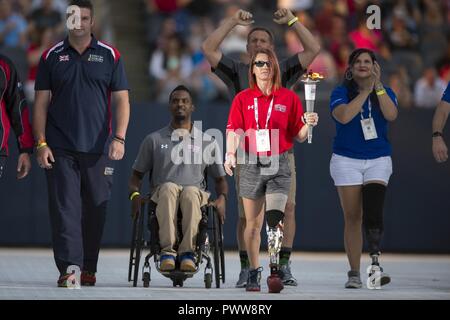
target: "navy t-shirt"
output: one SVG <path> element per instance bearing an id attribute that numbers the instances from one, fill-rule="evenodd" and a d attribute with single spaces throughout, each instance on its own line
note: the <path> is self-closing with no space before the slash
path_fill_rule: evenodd
<path id="1" fill-rule="evenodd" d="M 361 123 L 361 113 L 358 113 L 351 121 L 346 124 L 342 124 L 332 117 L 336 124 L 336 135 L 334 139 L 333 152 L 339 155 L 357 159 L 373 159 L 385 156 L 390 156 L 392 151 L 387 136 L 387 120 L 385 119 L 379 106 L 371 105 L 372 109 L 371 111 L 377 132 L 378 138 L 365 141 Z M 350 101 L 348 95 L 347 88 L 343 86 L 339 86 L 332 91 L 330 102 L 330 111 L 332 112 L 338 106 L 342 104 L 348 104 Z M 363 115 L 364 119 L 369 118 L 369 99 L 366 99 L 363 106 Z M 398 105 L 397 99 L 394 92 L 390 88 L 385 87 L 387 93 L 397 107 Z"/>
<path id="2" fill-rule="evenodd" d="M 108 139 L 110 135 L 112 118 L 111 105 L 111 92 L 129 89 L 124 66 L 119 51 L 112 47 L 92 37 L 90 45 L 82 55 L 71 47 L 67 38 L 43 53 L 38 69 L 35 90 L 51 90 L 51 101 L 48 108 L 46 128 L 46 140 L 51 148 L 59 148 L 72 151 L 101 154 L 106 152 Z"/>
<path id="3" fill-rule="evenodd" d="M 446 103 L 450 103 L 450 82 L 449 82 L 445 91 L 444 92 L 442 99 L 442 100 L 448 102 Z"/>

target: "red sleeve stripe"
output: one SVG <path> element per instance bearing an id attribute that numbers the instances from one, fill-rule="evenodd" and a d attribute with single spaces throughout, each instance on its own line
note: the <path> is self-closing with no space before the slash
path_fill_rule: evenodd
<path id="1" fill-rule="evenodd" d="M 0 66 L 2 69 L 5 75 L 6 79 L 5 91 L 6 91 L 9 84 L 10 79 L 11 75 L 11 70 L 9 65 L 8 62 L 2 59 L 0 59 Z M 2 98 L 3 100 L 3 95 Z"/>
<path id="2" fill-rule="evenodd" d="M 4 148 L 5 146 L 6 150 L 8 150 L 8 146 L 7 141 L 9 133 L 9 122 L 8 124 L 8 128 L 5 124 L 3 119 L 7 117 L 6 112 L 5 101 L 4 103 L 3 97 L 7 89 L 7 85 L 6 84 L 4 90 L 1 94 L 0 99 L 0 126 L 3 130 L 3 134 L 2 139 L 0 142 L 0 149 Z M 4 61 L 0 59 L 0 69 L 4 74 L 5 78 L 5 82 L 8 83 L 7 76 L 4 66 Z"/>
<path id="3" fill-rule="evenodd" d="M 119 60 L 120 56 L 120 52 L 115 48 L 103 42 L 99 41 L 98 40 L 98 45 L 99 45 L 109 50 L 114 58 L 115 62 L 117 62 Z"/>
<path id="4" fill-rule="evenodd" d="M 62 41 L 60 42 L 54 46 L 43 53 L 44 60 L 47 60 L 50 54 L 60 46 L 64 44 L 64 41 Z"/>

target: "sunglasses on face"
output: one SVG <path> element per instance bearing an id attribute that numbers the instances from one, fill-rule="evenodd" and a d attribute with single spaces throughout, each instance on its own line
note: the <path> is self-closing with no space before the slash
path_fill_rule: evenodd
<path id="1" fill-rule="evenodd" d="M 265 65 L 267 65 L 267 66 L 269 69 L 271 64 L 270 61 L 255 61 L 254 64 L 257 67 L 261 68 Z"/>

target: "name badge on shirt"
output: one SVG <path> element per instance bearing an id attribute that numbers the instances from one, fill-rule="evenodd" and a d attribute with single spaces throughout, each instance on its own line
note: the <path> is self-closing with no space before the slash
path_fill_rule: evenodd
<path id="1" fill-rule="evenodd" d="M 361 124 L 365 140 L 370 140 L 378 138 L 376 129 L 373 118 L 369 118 L 367 119 L 363 119 L 361 120 Z"/>
<path id="2" fill-rule="evenodd" d="M 256 140 L 257 152 L 266 152 L 270 151 L 270 144 L 269 131 L 268 129 L 265 129 L 261 130 L 257 130 L 256 133 Z"/>

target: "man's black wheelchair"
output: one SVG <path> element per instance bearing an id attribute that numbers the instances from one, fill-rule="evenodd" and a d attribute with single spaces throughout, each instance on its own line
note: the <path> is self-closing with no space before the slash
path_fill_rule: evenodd
<path id="1" fill-rule="evenodd" d="M 150 200 L 148 195 L 143 201 L 140 210 L 133 220 L 133 226 L 128 275 L 128 281 L 133 283 L 136 288 L 139 276 L 141 256 L 146 249 L 150 251 L 145 257 L 142 269 L 142 279 L 144 287 L 149 287 L 151 279 L 150 272 L 151 274 L 150 260 L 153 256 L 155 266 L 158 272 L 172 280 L 174 288 L 177 286 L 182 287 L 185 280 L 192 277 L 200 270 L 200 266 L 203 261 L 206 261 L 206 266 L 204 270 L 204 278 L 205 288 L 211 288 L 214 273 L 216 288 L 220 288 L 220 281 L 225 282 L 225 265 L 223 243 L 223 228 L 216 210 L 211 204 L 206 205 L 201 208 L 202 215 L 198 230 L 195 253 L 195 260 L 196 270 L 193 272 L 187 272 L 179 270 L 179 262 L 177 258 L 175 270 L 169 271 L 164 271 L 160 270 L 160 257 L 159 228 L 156 213 L 156 203 Z M 179 209 L 178 214 L 178 232 L 177 239 L 182 239 L 181 228 L 181 212 Z M 211 261 L 210 253 L 212 252 L 214 267 Z M 145 224 L 148 230 L 143 229 Z"/>

